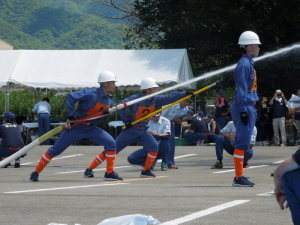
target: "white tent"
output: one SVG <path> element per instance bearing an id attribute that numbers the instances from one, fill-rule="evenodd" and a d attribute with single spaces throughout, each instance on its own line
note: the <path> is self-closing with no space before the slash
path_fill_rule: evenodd
<path id="1" fill-rule="evenodd" d="M 183 82 L 192 78 L 193 76 L 186 50 L 184 49 L 171 49 L 169 50 L 6 50 L 0 51 L 0 87 L 6 86 L 11 83 L 17 85 L 36 88 L 59 89 L 72 89 L 81 88 L 98 87 L 97 78 L 100 71 L 107 70 L 113 71 L 117 76 L 117 86 L 134 86 L 139 85 L 143 77 L 151 76 L 161 85 L 168 85 Z M 194 88 L 193 84 L 189 84 L 187 88 Z"/>

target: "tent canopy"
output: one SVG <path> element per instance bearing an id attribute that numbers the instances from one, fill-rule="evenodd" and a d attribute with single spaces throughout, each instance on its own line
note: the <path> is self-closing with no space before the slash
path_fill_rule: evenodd
<path id="1" fill-rule="evenodd" d="M 6 86 L 9 82 L 17 85 L 36 88 L 59 89 L 70 89 L 98 87 L 97 79 L 100 71 L 109 70 L 115 73 L 117 77 L 117 86 L 122 87 L 135 86 L 139 85 L 142 79 L 149 76 L 154 78 L 159 85 L 169 85 L 183 82 L 192 78 L 193 76 L 186 50 L 184 49 L 172 49 L 168 50 L 6 50 L 0 51 L 0 87 Z M 190 84 L 184 88 L 194 88 L 194 84 Z"/>

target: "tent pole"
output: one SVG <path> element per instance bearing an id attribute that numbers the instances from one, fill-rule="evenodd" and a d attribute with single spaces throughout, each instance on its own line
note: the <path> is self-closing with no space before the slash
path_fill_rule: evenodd
<path id="1" fill-rule="evenodd" d="M 5 107 L 4 111 L 7 112 L 9 111 L 9 94 L 10 96 L 9 89 L 9 83 L 5 88 L 5 94 L 4 99 L 5 103 Z"/>

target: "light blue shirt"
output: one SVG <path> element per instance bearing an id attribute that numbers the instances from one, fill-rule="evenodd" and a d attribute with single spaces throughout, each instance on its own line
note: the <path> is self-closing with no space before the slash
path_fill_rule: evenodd
<path id="1" fill-rule="evenodd" d="M 167 133 L 171 133 L 170 122 L 168 119 L 162 116 L 160 116 L 160 118 L 157 123 L 151 119 L 149 122 L 148 126 L 149 126 L 148 130 L 149 132 L 151 131 L 155 131 L 160 134 Z"/>
<path id="2" fill-rule="evenodd" d="M 188 110 L 188 107 L 181 108 L 180 105 L 180 103 L 177 104 L 169 108 L 162 111 L 162 116 L 163 116 L 171 121 L 175 119 L 176 118 L 178 118 L 186 115 Z"/>
<path id="3" fill-rule="evenodd" d="M 229 134 L 236 135 L 236 129 L 234 124 L 233 121 L 230 121 L 224 128 L 220 130 L 220 133 L 224 133 Z M 252 132 L 250 144 L 251 144 L 255 145 L 257 133 L 257 128 L 254 126 L 253 132 Z"/>
<path id="4" fill-rule="evenodd" d="M 48 113 L 50 116 L 51 108 L 50 104 L 46 101 L 41 101 L 39 102 L 33 107 L 32 111 L 38 113 L 36 114 L 44 113 Z"/>

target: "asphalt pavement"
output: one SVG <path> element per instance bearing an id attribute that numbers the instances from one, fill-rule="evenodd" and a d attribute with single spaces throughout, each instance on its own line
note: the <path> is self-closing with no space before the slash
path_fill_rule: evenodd
<path id="1" fill-rule="evenodd" d="M 176 163 L 179 168 L 165 171 L 160 171 L 160 162 L 155 166 L 154 173 L 158 176 L 154 178 L 139 178 L 141 167 L 132 166 L 127 161 L 127 156 L 139 146 L 129 146 L 119 154 L 115 163 L 116 171 L 124 178 L 124 182 L 107 182 L 103 181 L 105 163 L 95 170 L 95 178 L 83 178 L 83 172 L 93 159 L 104 148 L 95 146 L 71 146 L 62 154 L 56 157 L 39 176 L 40 182 L 30 182 L 28 178 L 41 156 L 46 150 L 48 146 L 39 146 L 30 151 L 26 157 L 22 159 L 21 168 L 0 168 L 0 198 L 1 202 L 0 213 L 0 225 L 47 225 L 51 223 L 74 225 L 96 225 L 105 219 L 119 216 L 136 214 L 151 215 L 165 225 L 170 224 L 181 224 L 188 225 L 211 224 L 275 225 L 292 224 L 289 210 L 280 210 L 273 195 L 273 180 L 270 175 L 284 158 L 289 157 L 298 147 L 254 147 L 254 158 L 249 161 L 250 168 L 245 169 L 245 176 L 250 177 L 250 180 L 256 183 L 255 187 L 231 187 L 234 174 L 233 158 L 225 152 L 224 157 L 224 168 L 219 170 L 213 170 L 209 168 L 216 161 L 214 146 L 176 146 Z"/>

